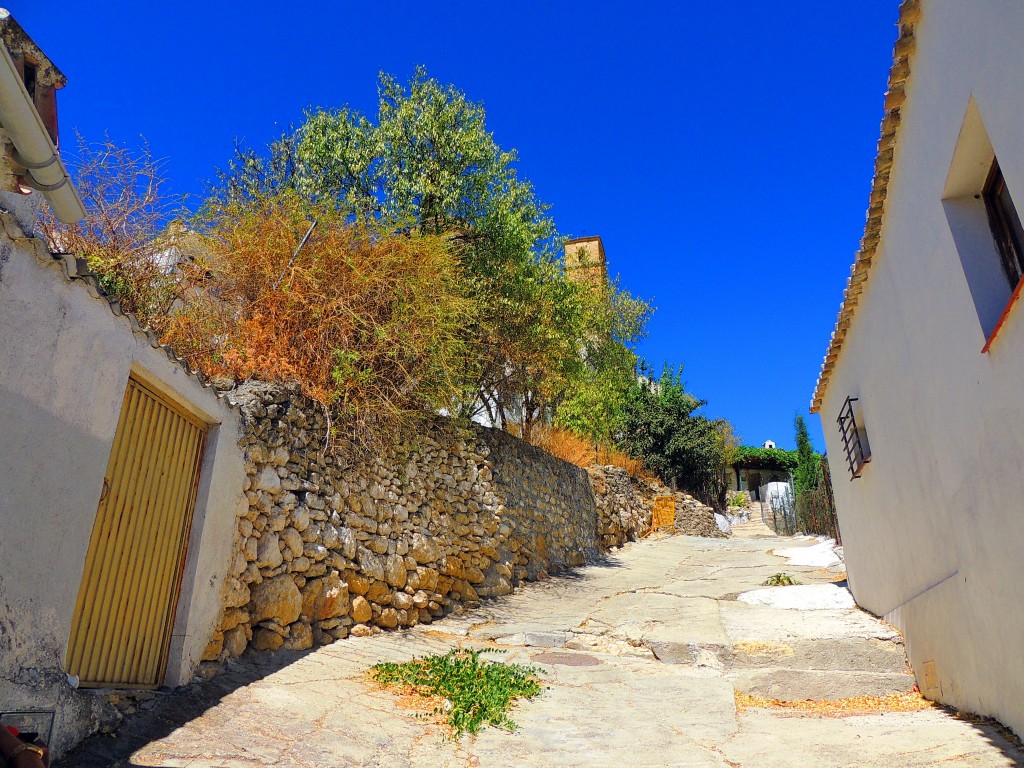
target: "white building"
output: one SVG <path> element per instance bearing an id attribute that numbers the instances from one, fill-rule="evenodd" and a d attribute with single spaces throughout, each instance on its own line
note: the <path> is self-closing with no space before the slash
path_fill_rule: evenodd
<path id="1" fill-rule="evenodd" d="M 823 422 L 852 592 L 860 605 L 896 624 L 905 634 L 911 661 L 924 694 L 963 709 L 997 718 L 1024 734 L 1024 585 L 1020 567 L 1024 536 L 1024 308 L 1016 303 L 1024 258 L 1024 234 L 1016 211 L 1024 212 L 1024 3 L 1019 0 L 909 0 L 903 3 L 865 232 L 811 407 Z"/>

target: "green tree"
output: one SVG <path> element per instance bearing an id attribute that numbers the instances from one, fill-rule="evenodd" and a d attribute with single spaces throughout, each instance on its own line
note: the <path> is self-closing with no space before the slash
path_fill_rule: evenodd
<path id="1" fill-rule="evenodd" d="M 626 402 L 631 389 L 635 385 L 638 360 L 635 350 L 635 343 L 646 336 L 646 324 L 653 310 L 648 303 L 629 294 L 617 281 L 599 285 L 590 285 L 587 297 L 587 334 L 583 342 L 582 366 L 563 399 L 559 402 L 555 418 L 556 423 L 599 445 L 612 446 L 623 433 Z"/>
<path id="2" fill-rule="evenodd" d="M 681 378 L 682 368 L 674 369 L 666 366 L 657 381 L 652 381 L 648 371 L 631 387 L 626 399 L 624 421 L 624 431 L 620 444 L 625 451 L 642 460 L 645 466 L 667 482 L 676 484 L 708 502 L 718 502 L 723 491 L 725 463 L 731 447 L 731 429 L 726 421 L 710 419 L 697 413 L 706 403 L 687 392 Z"/>
<path id="3" fill-rule="evenodd" d="M 612 312 L 600 311 L 586 287 L 565 279 L 556 227 L 529 182 L 517 175 L 515 152 L 504 151 L 486 129 L 484 108 L 451 85 L 443 85 L 418 68 L 407 86 L 386 73 L 380 76 L 376 120 L 350 109 L 310 111 L 302 125 L 271 144 L 266 157 L 238 146 L 213 195 L 219 201 L 244 202 L 293 189 L 311 205 L 330 204 L 349 220 L 383 231 L 404 231 L 415 237 L 433 233 L 451 240 L 479 310 L 469 331 L 473 360 L 467 360 L 461 394 L 449 410 L 461 416 L 485 415 L 505 428 L 515 421 L 526 439 L 537 422 L 548 419 L 570 392 L 588 390 L 596 397 L 608 367 L 592 361 L 616 356 L 615 371 L 633 369 L 628 349 L 589 349 L 591 339 L 637 337 L 627 330 L 610 330 L 613 324 L 632 325 L 650 310 L 636 311 L 623 291 L 613 291 Z M 610 415 L 599 430 L 609 433 Z"/>
<path id="4" fill-rule="evenodd" d="M 814 451 L 803 415 L 797 413 L 794 418 L 794 425 L 797 449 L 797 459 L 794 474 L 794 481 L 795 491 L 798 497 L 802 492 L 816 488 L 819 481 L 821 470 L 820 464 L 821 456 Z"/>
<path id="5" fill-rule="evenodd" d="M 586 364 L 588 339 L 607 336 L 585 287 L 566 279 L 561 265 L 561 239 L 531 184 L 516 173 L 516 152 L 503 150 L 486 129 L 484 106 L 469 100 L 463 92 L 429 77 L 421 66 L 406 86 L 388 74 L 380 74 L 378 111 L 374 120 L 350 108 L 311 111 L 298 129 L 287 133 L 269 147 L 268 157 L 239 147 L 220 179 L 214 198 L 241 202 L 285 190 L 295 190 L 311 204 L 331 204 L 352 221 L 384 231 L 442 235 L 451 240 L 479 311 L 469 331 L 473 360 L 466 365 L 462 393 L 450 410 L 465 417 L 485 412 L 493 422 L 505 426 L 510 417 L 519 422 L 527 439 L 535 422 L 546 419 L 578 384 L 594 373 Z"/>

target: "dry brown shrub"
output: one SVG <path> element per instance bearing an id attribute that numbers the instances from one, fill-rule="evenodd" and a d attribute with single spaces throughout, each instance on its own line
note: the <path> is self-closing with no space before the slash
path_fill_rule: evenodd
<path id="1" fill-rule="evenodd" d="M 347 433 L 365 445 L 453 402 L 466 364 L 465 327 L 474 317 L 474 305 L 467 297 L 457 258 L 449 241 L 437 236 L 380 235 L 348 225 L 340 213 L 328 208 L 313 209 L 295 197 L 283 195 L 262 202 L 206 212 L 211 224 L 201 252 L 193 260 L 196 290 L 172 318 L 163 340 L 210 376 L 301 382 L 304 393 L 329 407 Z M 317 223 L 307 242 L 298 248 L 314 219 Z"/>
<path id="2" fill-rule="evenodd" d="M 584 468 L 595 465 L 609 465 L 623 468 L 630 476 L 651 480 L 657 479 L 653 475 L 645 470 L 641 462 L 616 449 L 595 444 L 584 440 L 571 431 L 555 426 L 534 426 L 530 442 L 551 454 L 568 462 Z"/>
<path id="3" fill-rule="evenodd" d="M 137 152 L 118 145 L 108 138 L 92 144 L 79 135 L 77 150 L 69 161 L 77 190 L 85 203 L 86 217 L 74 225 L 63 225 L 47 207 L 41 213 L 41 228 L 51 250 L 58 253 L 69 253 L 86 260 L 91 270 L 97 274 L 104 290 L 118 297 L 123 308 L 135 314 L 142 325 L 160 330 L 171 308 L 180 297 L 181 284 L 166 256 L 168 244 L 159 237 L 167 222 L 172 208 L 171 198 L 164 194 L 161 163 L 154 159 L 145 141 Z"/>

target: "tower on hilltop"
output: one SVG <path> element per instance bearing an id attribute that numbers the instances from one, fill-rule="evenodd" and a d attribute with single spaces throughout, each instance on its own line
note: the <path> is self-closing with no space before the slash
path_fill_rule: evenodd
<path id="1" fill-rule="evenodd" d="M 597 235 L 572 239 L 565 243 L 565 265 L 566 277 L 575 282 L 603 285 L 608 282 L 608 272 L 605 251 L 601 237 Z"/>

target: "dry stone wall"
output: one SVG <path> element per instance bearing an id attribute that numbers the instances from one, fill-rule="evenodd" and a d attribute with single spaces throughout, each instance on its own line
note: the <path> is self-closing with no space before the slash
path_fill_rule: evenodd
<path id="1" fill-rule="evenodd" d="M 304 649 L 353 634 L 430 622 L 459 606 L 476 604 L 480 598 L 507 595 L 524 580 L 536 579 L 594 559 L 604 547 L 594 496 L 586 472 L 502 432 L 478 427 L 459 431 L 444 421 L 410 448 L 370 460 L 352 461 L 334 451 L 325 451 L 328 424 L 321 408 L 287 387 L 248 383 L 231 394 L 242 415 L 248 509 L 238 520 L 235 553 L 228 582 L 223 620 L 205 655 L 208 660 L 238 655 L 250 645 L 257 649 Z"/>
<path id="2" fill-rule="evenodd" d="M 644 536 L 651 530 L 654 498 L 667 496 L 675 499 L 675 531 L 683 534 L 710 537 L 726 536 L 715 522 L 714 510 L 688 494 L 672 490 L 659 482 L 630 476 L 624 469 L 614 466 L 592 466 L 586 470 L 590 478 L 599 516 L 599 544 L 607 550 Z"/>

